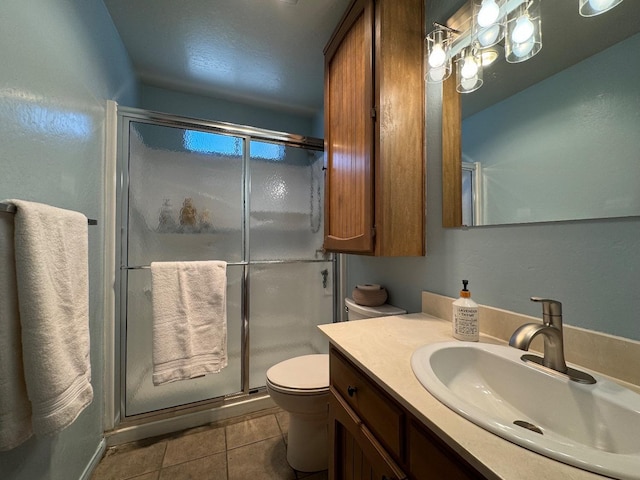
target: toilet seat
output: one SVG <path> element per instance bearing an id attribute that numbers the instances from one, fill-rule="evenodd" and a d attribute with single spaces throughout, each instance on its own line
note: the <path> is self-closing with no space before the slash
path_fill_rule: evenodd
<path id="1" fill-rule="evenodd" d="M 313 354 L 292 358 L 279 363 L 269 368 L 266 374 L 268 384 L 274 390 L 282 393 L 303 395 L 324 394 L 328 392 L 329 386 L 329 358 L 328 354 Z"/>

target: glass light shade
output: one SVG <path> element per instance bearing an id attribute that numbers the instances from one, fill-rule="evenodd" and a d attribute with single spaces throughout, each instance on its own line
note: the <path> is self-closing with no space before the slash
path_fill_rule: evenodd
<path id="1" fill-rule="evenodd" d="M 456 88 L 459 93 L 470 93 L 480 88 L 483 83 L 483 69 L 481 56 L 479 51 L 474 48 L 468 47 L 463 49 L 457 62 L 457 86 Z"/>
<path id="2" fill-rule="evenodd" d="M 502 8 L 504 0 L 473 0 L 473 27 L 472 36 L 478 43 L 481 49 L 492 46 L 501 41 L 504 37 L 504 20 Z"/>
<path id="3" fill-rule="evenodd" d="M 622 0 L 579 0 L 579 12 L 581 16 L 588 17 L 598 15 L 607 11 L 613 8 L 622 2 Z"/>
<path id="4" fill-rule="evenodd" d="M 529 59 L 538 53 L 542 47 L 542 37 L 540 7 L 540 0 L 527 0 L 511 12 L 507 19 L 505 43 L 505 53 L 506 61 L 510 63 L 518 63 Z"/>
<path id="5" fill-rule="evenodd" d="M 449 53 L 451 44 L 449 34 L 445 30 L 437 29 L 430 33 L 425 39 L 427 56 L 427 69 L 425 77 L 427 82 L 438 83 L 447 79 L 451 73 L 451 59 Z"/>

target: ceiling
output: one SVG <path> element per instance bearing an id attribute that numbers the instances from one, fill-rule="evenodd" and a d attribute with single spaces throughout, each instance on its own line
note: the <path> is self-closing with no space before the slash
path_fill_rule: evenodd
<path id="1" fill-rule="evenodd" d="M 320 111 L 323 105 L 323 48 L 351 0 L 235 0 L 104 0 L 140 80 L 146 84 L 239 101 L 256 105 L 310 114 Z"/>

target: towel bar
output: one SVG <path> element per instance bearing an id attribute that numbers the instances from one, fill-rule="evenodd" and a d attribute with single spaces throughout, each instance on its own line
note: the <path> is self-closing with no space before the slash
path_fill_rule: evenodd
<path id="1" fill-rule="evenodd" d="M 10 213 L 11 214 L 15 214 L 16 212 L 16 208 L 15 206 L 10 204 L 0 203 L 0 212 Z M 97 220 L 93 219 L 88 219 L 88 225 L 96 225 L 98 224 Z"/>
<path id="2" fill-rule="evenodd" d="M 334 259 L 311 259 L 309 260 L 269 260 L 246 262 L 247 261 L 235 262 L 228 262 L 226 266 L 243 266 L 256 265 L 279 264 L 304 263 L 330 262 Z M 128 266 L 121 266 L 121 270 L 133 270 L 150 269 L 150 265 Z"/>

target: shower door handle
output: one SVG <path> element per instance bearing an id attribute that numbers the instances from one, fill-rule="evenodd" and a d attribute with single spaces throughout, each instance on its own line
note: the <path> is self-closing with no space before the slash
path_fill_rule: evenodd
<path id="1" fill-rule="evenodd" d="M 323 288 L 327 288 L 328 280 L 328 269 L 325 269 L 321 271 L 322 278 L 323 278 L 322 282 Z"/>

